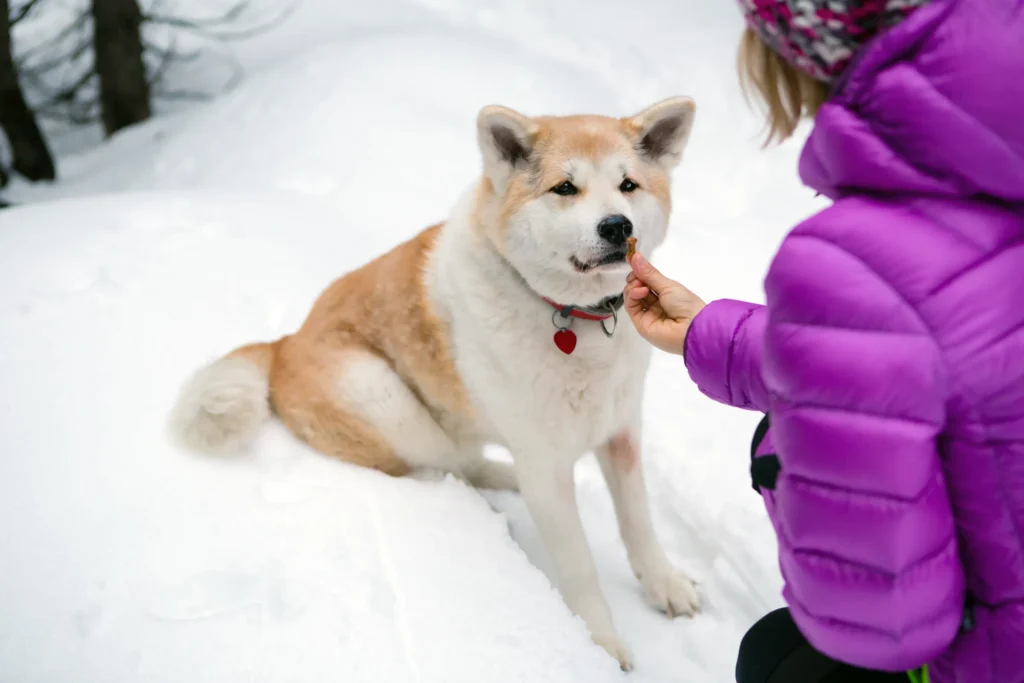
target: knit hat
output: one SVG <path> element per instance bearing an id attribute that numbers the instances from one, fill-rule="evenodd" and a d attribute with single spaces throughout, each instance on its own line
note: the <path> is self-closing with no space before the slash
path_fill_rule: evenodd
<path id="1" fill-rule="evenodd" d="M 795 67 L 822 82 L 829 83 L 843 72 L 858 49 L 879 32 L 898 23 L 930 0 L 739 0 L 748 26 L 759 35 L 766 45 Z"/>

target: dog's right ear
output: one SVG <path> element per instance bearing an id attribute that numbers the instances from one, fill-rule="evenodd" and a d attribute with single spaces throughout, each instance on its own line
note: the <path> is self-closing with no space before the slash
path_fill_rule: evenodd
<path id="1" fill-rule="evenodd" d="M 502 106 L 492 105 L 483 108 L 479 113 L 477 121 L 478 129 L 478 142 L 483 157 L 484 171 L 499 193 L 503 192 L 512 171 L 521 164 L 527 163 L 533 151 L 533 147 L 540 129 L 539 125 L 527 117 L 511 109 Z"/>

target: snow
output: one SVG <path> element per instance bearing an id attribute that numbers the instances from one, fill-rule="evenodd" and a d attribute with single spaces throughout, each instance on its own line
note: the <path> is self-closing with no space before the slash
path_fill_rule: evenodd
<path id="1" fill-rule="evenodd" d="M 692 387 L 679 358 L 658 354 L 649 377 L 645 409 L 645 459 L 656 526 L 672 559 L 700 581 L 706 610 L 694 619 L 668 620 L 645 604 L 618 539 L 610 499 L 592 457 L 577 469 L 581 511 L 617 625 L 634 650 L 637 670 L 627 676 L 590 639 L 550 585 L 544 552 L 521 500 L 511 493 L 480 494 L 454 481 L 395 480 L 314 454 L 274 423 L 247 454 L 229 458 L 200 457 L 175 448 L 165 434 L 166 415 L 180 384 L 198 365 L 245 341 L 276 337 L 295 329 L 328 282 L 442 217 L 479 169 L 472 122 L 479 107 L 495 101 L 532 113 L 629 113 L 666 95 L 687 94 L 698 99 L 698 119 L 686 160 L 676 177 L 671 238 L 654 257 L 663 270 L 707 297 L 761 298 L 762 273 L 784 231 L 819 206 L 794 174 L 800 139 L 766 152 L 758 149 L 759 116 L 746 106 L 735 80 L 734 55 L 741 24 L 733 4 L 696 0 L 480 2 L 476 0 L 378 0 L 368 3 L 304 0 L 285 24 L 234 49 L 247 74 L 237 89 L 208 104 L 177 108 L 97 146 L 92 132 L 59 132 L 61 182 L 51 186 L 13 185 L 6 198 L 26 205 L 0 213 L 0 681 L 343 681 L 347 683 L 729 681 L 742 632 L 781 600 L 774 538 L 747 475 L 749 438 L 758 417 L 713 404 Z M 174 77 L 197 88 L 222 78 L 196 65 Z"/>

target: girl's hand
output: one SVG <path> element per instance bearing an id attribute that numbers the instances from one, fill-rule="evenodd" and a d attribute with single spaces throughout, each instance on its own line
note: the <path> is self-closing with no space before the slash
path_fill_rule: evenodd
<path id="1" fill-rule="evenodd" d="M 638 253 L 629 261 L 632 271 L 627 277 L 627 283 L 624 289 L 625 307 L 630 319 L 642 337 L 657 348 L 670 353 L 682 355 L 685 338 L 690 325 L 695 317 L 705 305 L 703 301 L 683 285 L 664 276 Z"/>

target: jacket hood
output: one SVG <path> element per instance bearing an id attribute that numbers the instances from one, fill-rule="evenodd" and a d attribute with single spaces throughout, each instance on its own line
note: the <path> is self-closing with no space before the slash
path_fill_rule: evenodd
<path id="1" fill-rule="evenodd" d="M 955 197 L 981 197 L 1012 204 L 1024 203 L 1024 45 L 1024 4 L 1018 0 L 935 0 L 875 39 L 861 51 L 819 113 L 801 157 L 800 174 L 806 184 L 833 199 L 852 193 L 933 195 Z"/>

